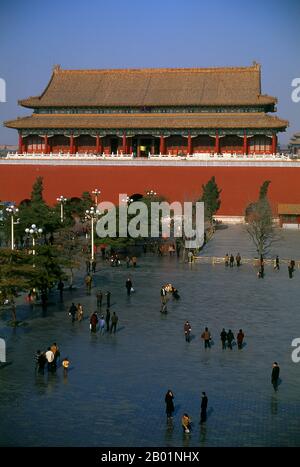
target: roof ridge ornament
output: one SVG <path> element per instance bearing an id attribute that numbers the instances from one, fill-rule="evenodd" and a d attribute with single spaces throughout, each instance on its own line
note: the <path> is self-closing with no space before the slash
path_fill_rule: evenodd
<path id="1" fill-rule="evenodd" d="M 59 64 L 55 64 L 53 67 L 53 73 L 59 73 L 57 72 L 61 71 L 61 65 Z"/>

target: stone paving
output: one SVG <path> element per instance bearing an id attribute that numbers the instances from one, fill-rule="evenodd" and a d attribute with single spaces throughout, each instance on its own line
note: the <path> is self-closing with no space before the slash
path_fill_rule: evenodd
<path id="1" fill-rule="evenodd" d="M 92 296 L 87 296 L 82 285 L 83 270 L 77 274 L 78 289 L 71 293 L 66 291 L 64 304 L 59 304 L 56 291 L 51 299 L 58 302 L 49 308 L 45 317 L 38 305 L 31 313 L 25 304 L 19 309 L 19 317 L 27 324 L 14 330 L 6 325 L 11 316 L 8 311 L 0 311 L 0 336 L 7 339 L 9 364 L 0 370 L 0 446 L 272 446 L 300 446 L 300 364 L 291 362 L 292 339 L 300 336 L 300 271 L 296 271 L 293 279 L 289 279 L 286 265 L 278 273 L 267 267 L 265 279 L 258 279 L 253 266 L 245 265 L 240 268 L 226 269 L 223 265 L 183 264 L 175 258 L 140 257 L 137 269 L 113 268 L 99 261 Z M 90 335 L 88 315 L 95 309 L 97 287 L 112 291 L 111 310 L 119 315 L 119 326 L 116 335 Z M 232 227 L 217 232 L 203 254 L 220 256 L 239 250 L 242 256 L 251 256 L 251 245 L 239 227 Z M 55 374 L 35 375 L 33 357 L 37 348 L 44 349 L 54 341 L 60 346 L 62 357 L 68 356 L 72 366 L 67 377 L 63 376 L 62 367 Z M 245 333 L 245 348 L 222 351 L 219 335 L 223 326 L 237 332 L 241 327 Z M 300 232 L 286 232 L 276 251 L 282 257 L 300 258 Z M 180 290 L 180 302 L 169 301 L 167 316 L 160 313 L 160 285 L 170 281 Z M 166 423 L 164 396 L 169 387 L 175 393 L 175 413 L 172 425 Z M 72 324 L 67 312 L 72 301 L 83 303 L 86 320 Z M 202 390 L 208 394 L 208 418 L 205 426 L 198 426 Z M 274 392 L 270 379 L 272 363 L 279 361 L 281 381 L 278 392 Z M 194 426 L 190 435 L 183 435 L 179 419 L 184 411 L 191 415 Z M 200 335 L 206 325 L 211 331 L 214 343 L 211 349 L 205 350 Z M 191 322 L 193 338 L 190 343 L 184 341 L 183 324 L 187 318 Z M 125 281 L 130 271 L 136 291 L 129 299 L 126 295 Z"/>

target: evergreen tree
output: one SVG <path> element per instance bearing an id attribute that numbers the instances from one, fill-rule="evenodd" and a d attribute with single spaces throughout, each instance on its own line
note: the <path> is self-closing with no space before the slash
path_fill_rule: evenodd
<path id="1" fill-rule="evenodd" d="M 207 183 L 206 185 L 202 185 L 203 194 L 200 201 L 204 202 L 205 219 L 211 222 L 214 215 L 217 212 L 221 205 L 220 194 L 222 190 L 219 190 L 215 180 L 214 175 Z"/>

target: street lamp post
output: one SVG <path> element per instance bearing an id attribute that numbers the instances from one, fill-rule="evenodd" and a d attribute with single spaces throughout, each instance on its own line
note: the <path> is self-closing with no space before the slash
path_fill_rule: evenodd
<path id="1" fill-rule="evenodd" d="M 95 260 L 94 259 L 94 222 L 98 217 L 100 213 L 101 212 L 93 207 L 92 207 L 88 210 L 86 210 L 86 218 L 91 220 L 91 261 Z"/>
<path id="2" fill-rule="evenodd" d="M 98 195 L 102 194 L 101 193 L 101 191 L 96 188 L 92 191 L 92 193 L 95 197 L 95 205 L 97 209 L 98 203 Z"/>
<path id="3" fill-rule="evenodd" d="M 60 211 L 61 223 L 63 223 L 64 218 L 63 205 L 66 203 L 67 199 L 68 198 L 65 198 L 62 194 L 61 196 L 57 198 L 57 200 L 60 204 Z"/>
<path id="4" fill-rule="evenodd" d="M 26 234 L 31 235 L 32 237 L 33 256 L 35 256 L 35 249 L 36 241 L 35 241 L 39 234 L 40 234 L 44 231 L 43 230 L 42 228 L 38 228 L 35 224 L 32 224 L 30 228 L 26 228 L 25 230 Z M 33 262 L 33 267 L 35 267 L 35 265 Z"/>
<path id="5" fill-rule="evenodd" d="M 6 208 L 7 213 L 11 216 L 11 250 L 14 250 L 14 223 L 15 225 L 14 218 L 14 217 L 18 212 L 20 210 L 13 205 L 10 206 Z"/>

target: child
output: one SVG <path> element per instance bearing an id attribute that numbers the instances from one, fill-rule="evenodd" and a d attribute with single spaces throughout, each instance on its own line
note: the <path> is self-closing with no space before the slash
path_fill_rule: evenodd
<path id="1" fill-rule="evenodd" d="M 70 362 L 68 358 L 69 357 L 65 357 L 62 362 L 62 364 L 64 371 L 64 375 L 67 375 L 68 370 L 70 363 Z"/>

